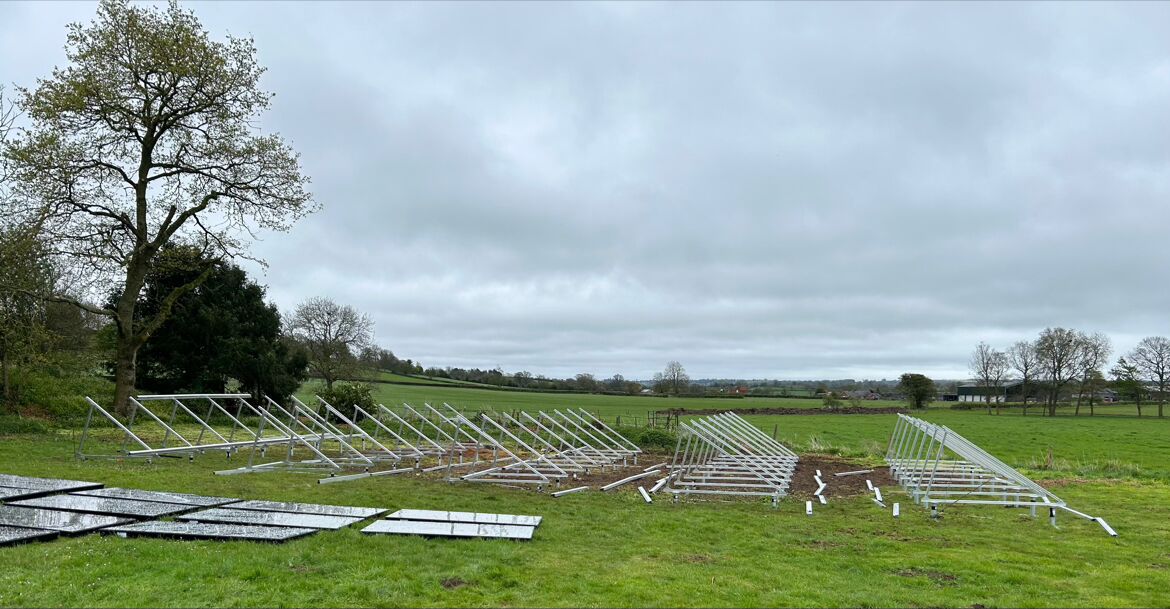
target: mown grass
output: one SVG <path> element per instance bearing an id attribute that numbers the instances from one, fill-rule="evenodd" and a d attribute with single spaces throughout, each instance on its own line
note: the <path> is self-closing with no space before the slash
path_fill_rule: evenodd
<path id="1" fill-rule="evenodd" d="M 1027 469 L 1034 475 L 1088 475 L 1108 477 L 1147 477 L 1170 481 L 1170 419 L 1142 419 L 1118 417 L 1022 416 L 1017 413 L 989 416 L 982 412 L 931 409 L 914 415 L 949 427 L 1012 466 Z M 775 430 L 779 439 L 794 449 L 879 460 L 884 456 L 896 415 L 753 416 L 746 418 L 770 434 Z M 1052 466 L 1047 465 L 1051 452 Z"/>
<path id="2" fill-rule="evenodd" d="M 282 545 L 124 539 L 88 536 L 0 549 L 0 606 L 776 606 L 1165 606 L 1170 576 L 1170 521 L 1160 515 L 1170 498 L 1168 423 L 1147 419 L 989 416 L 982 412 L 933 409 L 921 415 L 954 428 L 998 456 L 1041 477 L 1062 478 L 1054 490 L 1073 507 L 1105 518 L 1122 536 L 1110 539 L 1096 524 L 1062 514 L 1058 530 L 1015 509 L 968 507 L 949 509 L 935 522 L 896 489 L 883 489 L 890 501 L 902 501 L 902 518 L 896 519 L 866 498 L 832 501 L 807 518 L 801 499 L 785 499 L 778 510 L 758 501 L 643 503 L 633 488 L 610 494 L 591 492 L 557 499 L 526 491 L 396 476 L 319 486 L 314 475 L 277 473 L 218 477 L 212 471 L 236 465 L 219 456 L 153 462 L 73 460 L 74 437 L 70 431 L 0 436 L 0 472 L 99 480 L 105 484 L 254 498 L 362 505 L 538 514 L 546 517 L 532 542 L 363 536 L 354 529 L 323 533 Z M 753 422 L 799 449 L 877 459 L 883 452 L 895 415 L 750 416 Z M 505 394 L 522 400 L 495 409 L 580 406 L 612 415 L 644 407 L 778 406 L 777 400 L 694 400 Z M 472 408 L 462 388 L 430 397 Z M 398 398 L 421 401 L 422 393 Z"/>

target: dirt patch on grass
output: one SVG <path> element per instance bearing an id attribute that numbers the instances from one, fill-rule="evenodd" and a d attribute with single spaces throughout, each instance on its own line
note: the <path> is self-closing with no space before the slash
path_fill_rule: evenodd
<path id="1" fill-rule="evenodd" d="M 1105 478 L 1097 478 L 1093 479 L 1085 478 L 1055 478 L 1051 479 L 1039 479 L 1035 481 L 1043 487 L 1052 489 L 1084 484 L 1091 484 L 1113 486 L 1124 484 L 1124 480 Z"/>
<path id="2" fill-rule="evenodd" d="M 867 479 L 880 488 L 894 488 L 898 485 L 890 476 L 888 467 L 870 467 L 848 460 L 816 455 L 802 455 L 795 471 L 789 490 L 790 495 L 808 498 L 813 496 L 818 487 L 815 477 L 817 469 L 821 471 L 826 487 L 822 494 L 828 499 L 861 495 L 871 493 L 866 484 Z M 871 473 L 837 477 L 835 473 L 860 470 L 873 469 Z"/>
<path id="3" fill-rule="evenodd" d="M 468 585 L 470 583 L 458 577 L 448 577 L 441 580 L 440 584 L 445 589 L 457 589 Z"/>
<path id="4" fill-rule="evenodd" d="M 943 585 L 953 585 L 957 580 L 957 576 L 949 573 L 938 571 L 918 569 L 919 568 L 911 568 L 896 572 L 896 574 L 902 577 L 925 577 L 938 584 Z"/>
<path id="5" fill-rule="evenodd" d="M 630 463 L 628 467 L 606 468 L 602 469 L 594 468 L 587 474 L 582 474 L 575 480 L 570 479 L 562 482 L 561 490 L 581 486 L 589 486 L 596 490 L 603 486 L 622 479 L 642 473 L 645 468 L 663 463 L 669 464 L 672 455 L 667 454 L 643 453 L 639 457 L 637 466 Z M 625 490 L 632 490 L 636 492 L 637 486 L 644 486 L 649 490 L 657 480 L 666 475 L 666 467 L 662 467 L 654 474 L 631 482 L 616 488 L 613 492 Z"/>
<path id="6" fill-rule="evenodd" d="M 681 562 L 696 564 L 707 564 L 715 562 L 714 558 L 708 555 L 685 555 L 680 558 Z"/>
<path id="7" fill-rule="evenodd" d="M 686 416 L 711 415 L 730 412 L 741 415 L 839 415 L 862 414 L 905 414 L 910 412 L 906 409 L 893 407 L 844 407 L 832 410 L 820 408 L 741 408 L 719 409 L 669 409 L 657 411 L 656 414 L 669 415 L 681 415 Z"/>
<path id="8" fill-rule="evenodd" d="M 802 540 L 797 542 L 797 545 L 814 550 L 829 550 L 842 547 L 844 544 L 822 540 Z"/>

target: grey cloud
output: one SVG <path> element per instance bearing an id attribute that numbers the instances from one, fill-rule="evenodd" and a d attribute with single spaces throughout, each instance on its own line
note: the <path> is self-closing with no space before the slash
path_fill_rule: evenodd
<path id="1" fill-rule="evenodd" d="M 1170 219 L 1170 120 L 1170 4 L 624 4 L 191 3 L 211 31 L 253 35 L 277 100 L 262 126 L 285 134 L 301 152 L 324 211 L 257 245 L 272 296 L 285 310 L 309 295 L 327 294 L 371 313 L 383 344 L 426 365 L 497 366 L 562 376 L 581 371 L 644 377 L 676 358 L 695 376 L 892 377 L 909 369 L 958 378 L 976 341 L 1005 345 L 1058 323 L 1110 333 L 1121 350 L 1148 334 L 1165 334 L 1168 297 L 1162 242 Z M 27 83 L 59 63 L 64 21 L 89 18 L 91 5 L 8 5 L 0 22 L 5 77 Z"/>

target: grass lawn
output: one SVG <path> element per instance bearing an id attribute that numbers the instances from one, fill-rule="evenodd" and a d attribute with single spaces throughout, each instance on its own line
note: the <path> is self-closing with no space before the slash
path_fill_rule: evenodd
<path id="1" fill-rule="evenodd" d="M 1111 539 L 1096 524 L 1061 513 L 1058 530 L 1020 510 L 970 506 L 948 509 L 938 522 L 894 488 L 882 489 L 888 500 L 903 502 L 899 520 L 864 497 L 835 499 L 808 518 L 798 498 L 785 499 L 777 510 L 762 501 L 643 503 L 633 487 L 612 493 L 589 492 L 560 498 L 487 485 L 449 484 L 410 477 L 377 478 L 319 486 L 314 475 L 274 473 L 217 477 L 210 472 L 226 467 L 222 456 L 140 462 L 76 461 L 71 431 L 0 437 L 0 472 L 96 480 L 110 485 L 255 498 L 370 506 L 538 514 L 545 517 L 532 542 L 363 536 L 354 529 L 322 533 L 282 545 L 125 539 L 92 535 L 0 549 L 0 606 L 634 606 L 1165 606 L 1170 600 L 1170 521 L 1163 516 L 1170 497 L 1170 421 L 1121 417 L 1044 417 L 932 409 L 924 417 L 951 427 L 1006 461 L 1047 482 L 1071 507 L 1105 518 L 1121 535 Z M 382 401 L 447 401 L 466 408 L 531 409 L 580 405 L 611 417 L 661 408 L 820 406 L 809 400 L 698 400 L 518 393 L 385 385 L 377 387 Z M 753 422 L 798 449 L 876 461 L 884 450 L 895 415 L 750 416 Z M 1051 447 L 1053 467 L 1042 468 Z"/>

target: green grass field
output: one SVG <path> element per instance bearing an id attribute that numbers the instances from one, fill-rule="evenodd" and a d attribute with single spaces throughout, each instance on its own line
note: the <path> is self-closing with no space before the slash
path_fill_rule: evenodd
<path id="1" fill-rule="evenodd" d="M 1048 418 L 937 408 L 922 416 L 949 426 L 1026 473 L 1042 479 L 1073 508 L 1106 518 L 1121 536 L 1110 539 L 1096 524 L 1061 514 L 1059 530 L 1018 510 L 969 506 L 949 509 L 935 522 L 896 488 L 883 489 L 889 501 L 902 501 L 902 518 L 896 519 L 864 497 L 836 499 L 805 517 L 802 500 L 789 497 L 776 509 L 757 501 L 643 503 L 633 486 L 613 493 L 588 492 L 558 499 L 526 491 L 395 476 L 319 486 L 314 475 L 273 473 L 219 477 L 210 472 L 230 466 L 221 456 L 141 462 L 75 461 L 73 431 L 0 437 L 0 472 L 96 480 L 111 485 L 256 498 L 370 506 L 538 514 L 546 518 L 531 542 L 363 536 L 354 529 L 323 533 L 282 545 L 125 539 L 92 535 L 0 549 L 0 606 L 687 606 L 1165 606 L 1170 600 L 1170 521 L 1163 516 L 1170 501 L 1170 421 L 1122 416 Z M 637 416 L 658 408 L 820 407 L 814 400 L 716 400 L 512 393 L 484 390 L 378 385 L 383 402 L 446 401 L 463 408 L 528 409 L 581 406 L 610 418 Z M 880 461 L 895 415 L 749 416 L 755 424 L 801 451 L 843 455 L 864 462 Z"/>

